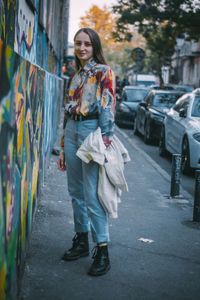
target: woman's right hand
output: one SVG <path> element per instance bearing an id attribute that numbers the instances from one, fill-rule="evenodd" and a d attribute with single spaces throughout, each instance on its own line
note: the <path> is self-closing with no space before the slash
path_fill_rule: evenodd
<path id="1" fill-rule="evenodd" d="M 58 169 L 62 171 L 66 171 L 65 158 L 65 154 L 64 153 L 60 153 L 57 163 L 57 165 Z"/>

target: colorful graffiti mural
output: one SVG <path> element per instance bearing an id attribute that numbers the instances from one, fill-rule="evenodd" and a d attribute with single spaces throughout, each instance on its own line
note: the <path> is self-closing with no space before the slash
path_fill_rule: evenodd
<path id="1" fill-rule="evenodd" d="M 2 83 L 0 97 L 0 154 L 0 299 L 6 299 L 6 295 L 13 295 L 16 289 L 17 277 L 20 271 L 20 267 L 25 255 L 27 241 L 29 237 L 32 224 L 32 220 L 36 204 L 38 192 L 44 172 L 44 168 L 48 163 L 48 158 L 52 149 L 56 135 L 57 123 L 57 117 L 59 113 L 61 89 L 61 80 L 28 62 L 15 53 L 11 48 L 5 45 L 0 40 L 0 82 Z"/>
<path id="2" fill-rule="evenodd" d="M 3 40 L 5 37 L 5 15 L 4 2 L 1 0 L 0 1 L 0 38 Z"/>
<path id="3" fill-rule="evenodd" d="M 61 26 L 61 1 L 53 0 L 0 0 L 0 300 L 11 300 L 16 299 L 20 276 L 33 221 L 34 214 L 38 199 L 39 191 L 41 187 L 57 132 L 57 122 L 62 104 L 63 82 L 59 77 L 61 65 Z"/>
<path id="4" fill-rule="evenodd" d="M 19 0 L 21 1 L 17 1 L 17 8 L 15 18 L 15 35 L 14 50 L 19 54 L 33 63 L 36 63 L 36 27 L 36 21 L 35 14 L 25 0 Z"/>
<path id="5" fill-rule="evenodd" d="M 37 0 L 33 1 L 21 0 L 0 0 L 0 39 L 12 48 L 21 56 L 32 63 L 50 72 L 59 76 L 61 71 L 61 36 L 62 28 L 61 24 L 62 20 L 61 15 L 61 5 L 59 0 Z"/>
<path id="6" fill-rule="evenodd" d="M 60 43 L 60 35 L 59 35 L 61 27 L 60 22 L 60 10 L 58 4 L 60 5 L 59 0 L 58 3 L 54 0 L 46 1 L 33 1 L 21 0 L 16 2 L 15 25 L 14 50 L 20 55 L 27 60 L 34 64 L 36 64 L 50 72 L 58 75 L 60 67 L 60 60 L 59 62 L 61 44 Z M 0 28 L 4 28 L 0 24 Z"/>
<path id="7" fill-rule="evenodd" d="M 13 47 L 14 43 L 14 36 L 15 20 L 16 0 L 0 0 L 0 39 L 2 40 L 12 47 Z"/>

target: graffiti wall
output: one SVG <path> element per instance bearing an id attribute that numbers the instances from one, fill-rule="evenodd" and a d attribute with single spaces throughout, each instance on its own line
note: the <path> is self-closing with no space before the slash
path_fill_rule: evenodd
<path id="1" fill-rule="evenodd" d="M 47 1 L 43 0 L 30 1 L 24 0 L 16 1 L 15 24 L 14 49 L 17 53 L 34 64 L 36 64 L 49 71 L 50 72 L 58 75 L 60 68 L 60 36 L 61 20 L 60 16 L 61 12 L 60 7 L 60 1 L 51 0 Z"/>
<path id="2" fill-rule="evenodd" d="M 15 300 L 23 268 L 24 260 L 33 221 L 34 214 L 43 180 L 57 132 L 57 124 L 63 99 L 63 82 L 59 76 L 62 63 L 61 31 L 62 23 L 61 12 L 62 0 L 0 0 L 0 300 Z"/>
<path id="3" fill-rule="evenodd" d="M 61 72 L 62 58 L 61 44 L 62 36 L 62 20 L 61 13 L 62 9 L 61 0 L 5 0 L 0 0 L 0 39 L 12 48 L 21 56 L 32 63 L 35 64 L 48 71 L 59 76 Z"/>
<path id="4" fill-rule="evenodd" d="M 16 1 L 17 0 L 0 0 L 0 39 L 6 42 L 7 45 L 11 45 L 11 48 L 14 44 L 14 37 L 15 21 Z"/>
<path id="5" fill-rule="evenodd" d="M 21 1 L 17 1 L 17 4 L 15 18 L 15 35 L 14 50 L 19 54 L 30 61 L 35 64 L 36 62 L 36 41 L 37 27 L 36 29 L 37 23 L 37 18 L 35 18 L 35 12 L 29 5 L 26 0 L 19 0 Z"/>
<path id="6" fill-rule="evenodd" d="M 35 66 L 18 55 L 9 47 L 0 40 L 0 80 L 1 84 L 0 93 L 0 200 L 0 300 L 6 299 L 6 296 L 13 295 L 16 289 L 17 279 L 24 256 L 29 235 L 31 229 L 33 214 L 37 199 L 38 191 L 44 174 L 44 170 L 47 166 L 49 157 L 56 137 L 57 121 L 59 112 L 61 89 L 62 83 L 60 79 Z"/>

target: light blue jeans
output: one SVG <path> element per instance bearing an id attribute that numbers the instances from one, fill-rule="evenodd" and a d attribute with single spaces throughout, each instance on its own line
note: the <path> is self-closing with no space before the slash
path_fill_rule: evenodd
<path id="1" fill-rule="evenodd" d="M 65 130 L 64 147 L 67 171 L 68 187 L 69 193 L 72 199 L 72 203 L 74 219 L 75 232 L 89 232 L 91 230 L 94 243 L 109 242 L 108 217 L 98 199 L 98 184 L 99 168 L 98 164 L 94 162 L 86 163 L 76 156 L 76 152 L 84 140 L 89 134 L 91 132 L 96 130 L 98 126 L 98 120 L 75 121 L 70 119 L 67 122 Z"/>

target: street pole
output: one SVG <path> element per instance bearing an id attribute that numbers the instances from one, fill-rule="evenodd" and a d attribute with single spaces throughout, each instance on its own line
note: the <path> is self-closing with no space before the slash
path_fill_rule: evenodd
<path id="1" fill-rule="evenodd" d="M 181 161 L 181 154 L 173 154 L 172 159 L 171 179 L 171 187 L 170 196 L 172 197 L 177 196 L 179 195 L 180 187 L 180 179 Z"/>
<path id="2" fill-rule="evenodd" d="M 200 222 L 200 170 L 196 170 L 195 173 L 195 185 L 194 202 L 193 219 L 193 221 L 198 222 Z"/>
<path id="3" fill-rule="evenodd" d="M 136 83 L 135 83 L 137 86 L 137 82 L 138 72 L 138 60 L 136 60 Z"/>

